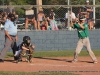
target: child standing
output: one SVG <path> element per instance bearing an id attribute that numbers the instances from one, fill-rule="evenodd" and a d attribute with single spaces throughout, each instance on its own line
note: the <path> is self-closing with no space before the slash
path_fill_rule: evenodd
<path id="1" fill-rule="evenodd" d="M 53 30 L 58 30 L 58 28 L 57 24 L 55 20 L 55 14 L 52 8 L 50 11 L 49 17 L 48 15 L 48 20 L 52 31 Z"/>
<path id="2" fill-rule="evenodd" d="M 92 50 L 91 51 L 91 47 L 89 37 L 88 28 L 88 24 L 84 21 L 87 19 L 83 16 L 80 16 L 79 18 L 79 22 L 78 23 L 76 22 L 71 23 L 71 27 L 78 29 L 77 30 L 78 35 L 79 39 L 77 45 L 74 55 L 74 60 L 71 62 L 77 62 L 78 60 L 78 55 L 81 51 L 81 50 L 83 47 L 84 45 L 86 47 L 89 54 L 93 61 L 93 63 L 97 63 L 97 59 Z"/>

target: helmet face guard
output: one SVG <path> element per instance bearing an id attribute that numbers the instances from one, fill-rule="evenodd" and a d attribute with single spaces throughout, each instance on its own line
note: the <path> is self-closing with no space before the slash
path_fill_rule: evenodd
<path id="1" fill-rule="evenodd" d="M 27 44 L 28 46 L 30 44 L 30 40 L 31 40 L 29 36 L 24 36 L 23 38 L 23 42 Z"/>

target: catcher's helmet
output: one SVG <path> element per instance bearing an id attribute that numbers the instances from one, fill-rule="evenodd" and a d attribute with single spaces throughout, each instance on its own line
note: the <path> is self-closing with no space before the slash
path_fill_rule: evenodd
<path id="1" fill-rule="evenodd" d="M 29 36 L 24 36 L 23 38 L 23 42 L 27 42 L 27 40 L 31 40 Z"/>

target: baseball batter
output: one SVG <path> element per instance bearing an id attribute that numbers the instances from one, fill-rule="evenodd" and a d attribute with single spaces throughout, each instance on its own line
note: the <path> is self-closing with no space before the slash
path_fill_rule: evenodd
<path id="1" fill-rule="evenodd" d="M 93 61 L 93 63 L 97 63 L 97 60 L 92 50 L 91 49 L 89 38 L 88 28 L 88 24 L 84 21 L 87 20 L 83 17 L 85 16 L 81 16 L 79 19 L 79 22 L 76 23 L 74 20 L 72 24 L 71 22 L 71 27 L 74 28 L 78 29 L 77 30 L 79 39 L 77 45 L 76 50 L 74 54 L 74 60 L 71 62 L 75 62 L 79 60 L 77 59 L 78 57 L 78 55 L 83 47 L 84 45 L 86 47 L 89 54 Z"/>

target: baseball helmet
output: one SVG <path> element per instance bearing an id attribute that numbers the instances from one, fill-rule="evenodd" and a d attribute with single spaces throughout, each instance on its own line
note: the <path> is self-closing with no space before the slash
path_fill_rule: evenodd
<path id="1" fill-rule="evenodd" d="M 84 15 L 80 15 L 79 20 L 86 20 L 85 16 Z"/>
<path id="2" fill-rule="evenodd" d="M 29 36 L 24 36 L 23 38 L 23 42 L 27 42 L 27 40 L 31 40 Z"/>

